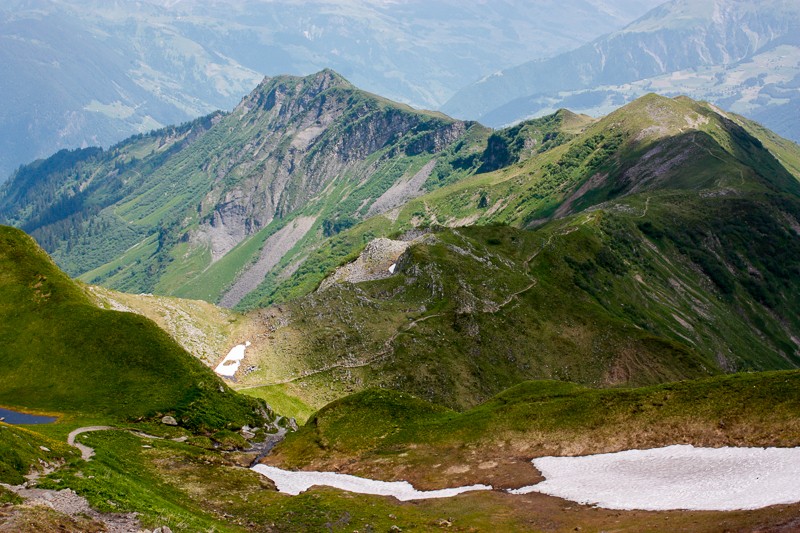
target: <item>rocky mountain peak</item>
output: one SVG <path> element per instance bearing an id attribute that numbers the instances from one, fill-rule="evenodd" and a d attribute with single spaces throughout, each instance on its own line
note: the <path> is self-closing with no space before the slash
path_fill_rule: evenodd
<path id="1" fill-rule="evenodd" d="M 298 100 L 304 102 L 309 102 L 324 92 L 335 87 L 346 89 L 356 89 L 353 85 L 340 75 L 331 69 L 325 69 L 319 72 L 304 77 L 287 75 L 272 77 L 266 77 L 249 95 L 245 97 L 237 108 L 240 112 L 258 108 L 269 111 L 277 107 L 280 108 L 286 100 Z"/>

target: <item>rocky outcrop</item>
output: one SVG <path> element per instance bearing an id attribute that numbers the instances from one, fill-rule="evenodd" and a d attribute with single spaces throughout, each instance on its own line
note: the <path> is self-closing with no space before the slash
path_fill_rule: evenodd
<path id="1" fill-rule="evenodd" d="M 356 283 L 387 278 L 397 272 L 397 266 L 403 254 L 410 246 L 427 238 L 435 238 L 430 235 L 424 235 L 412 240 L 393 240 L 386 238 L 378 238 L 370 241 L 356 260 L 339 268 L 322 282 L 318 291 L 323 291 L 339 283 Z"/>
<path id="2" fill-rule="evenodd" d="M 200 211 L 206 214 L 191 241 L 211 247 L 212 261 L 217 261 L 240 242 L 265 227 L 277 218 L 282 218 L 303 207 L 311 199 L 323 193 L 334 180 L 346 179 L 354 184 L 365 183 L 387 161 L 393 158 L 439 152 L 461 137 L 468 124 L 441 116 L 419 112 L 380 100 L 358 90 L 333 71 L 325 70 L 305 78 L 285 77 L 266 79 L 232 113 L 241 128 L 253 130 L 244 144 L 210 160 L 208 171 L 216 177 L 214 186 L 201 203 Z M 385 211 L 418 194 L 434 166 L 428 163 L 417 175 L 405 177 L 380 199 L 373 198 L 367 203 L 378 202 L 366 215 Z M 374 154 L 382 150 L 386 153 L 376 158 Z"/>

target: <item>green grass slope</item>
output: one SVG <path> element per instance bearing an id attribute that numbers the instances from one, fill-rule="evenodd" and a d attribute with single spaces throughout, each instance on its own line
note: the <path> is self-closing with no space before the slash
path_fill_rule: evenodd
<path id="1" fill-rule="evenodd" d="M 292 270 L 323 239 L 346 229 L 369 215 L 371 207 L 380 197 L 386 209 L 394 208 L 389 192 L 394 186 L 400 196 L 417 195 L 475 172 L 488 131 L 478 124 L 459 122 L 437 113 L 420 111 L 359 90 L 331 70 L 305 77 L 281 76 L 265 80 L 229 114 L 218 113 L 183 126 L 132 138 L 108 150 L 92 149 L 62 153 L 22 168 L 0 192 L 0 222 L 20 227 L 34 236 L 65 271 L 86 281 L 130 292 L 150 292 L 219 301 L 260 257 L 270 238 L 300 218 L 311 219 L 311 226 L 277 255 L 276 273 Z M 422 177 L 407 185 L 420 172 Z"/>
<path id="2" fill-rule="evenodd" d="M 765 136 L 764 142 L 711 106 L 685 98 L 671 99 L 651 94 L 623 107 L 591 125 L 581 134 L 561 146 L 486 177 L 477 177 L 464 180 L 450 189 L 438 191 L 429 198 L 421 198 L 439 222 L 448 224 L 474 216 L 473 223 L 496 222 L 529 227 L 608 201 L 639 193 L 666 190 L 734 190 L 744 193 L 754 190 L 799 194 L 800 190 L 797 180 L 764 145 L 777 146 L 774 134 Z M 783 143 L 778 153 L 782 160 L 790 161 L 800 155 L 800 149 L 792 143 Z M 476 200 L 480 195 L 488 198 L 480 209 Z"/>
<path id="3" fill-rule="evenodd" d="M 727 372 L 797 368 L 799 362 L 800 245 L 800 184 L 772 153 L 748 130 L 705 104 L 650 95 L 591 125 L 566 142 L 499 171 L 468 178 L 407 203 L 394 222 L 380 216 L 348 230 L 313 253 L 308 262 L 285 285 L 310 291 L 331 265 L 331 258 L 350 259 L 360 240 L 439 223 L 470 226 L 440 231 L 404 254 L 395 275 L 387 279 L 337 287 L 290 301 L 265 314 L 271 340 L 261 354 L 264 365 L 245 379 L 249 385 L 280 384 L 314 407 L 368 386 L 390 387 L 463 410 L 525 379 L 562 379 L 597 387 L 649 384 Z M 797 152 L 782 144 L 781 161 Z M 279 354 L 289 354 L 292 365 L 278 364 Z"/>
<path id="4" fill-rule="evenodd" d="M 25 482 L 24 476 L 33 471 L 40 472 L 46 467 L 60 466 L 67 460 L 74 458 L 79 455 L 77 451 L 56 439 L 45 436 L 25 428 L 13 426 L 0 422 L 0 483 L 18 485 Z M 3 495 L 0 491 L 0 499 Z"/>
<path id="5" fill-rule="evenodd" d="M 172 413 L 188 428 L 201 430 L 256 423 L 259 419 L 259 404 L 232 391 L 208 369 L 186 352 L 151 321 L 139 315 L 99 309 L 88 298 L 80 287 L 57 268 L 32 239 L 19 230 L 0 226 L 0 373 L 0 404 L 13 407 L 30 408 L 57 413 L 71 413 L 119 421 Z"/>
<path id="6" fill-rule="evenodd" d="M 440 231 L 402 255 L 395 276 L 377 281 L 337 285 L 260 314 L 270 337 L 251 360 L 260 368 L 241 378 L 246 385 L 281 384 L 310 404 L 318 406 L 350 392 L 372 386 L 393 387 L 454 408 L 468 408 L 525 379 L 561 379 L 596 387 L 644 385 L 734 371 L 789 369 L 800 365 L 800 351 L 797 345 L 800 249 L 796 234 L 784 221 L 800 217 L 798 201 L 736 198 L 695 199 L 669 192 L 657 200 L 640 199 L 556 221 L 534 232 L 502 226 L 472 227 Z"/>
<path id="7" fill-rule="evenodd" d="M 497 224 L 531 228 L 601 204 L 637 195 L 652 195 L 657 192 L 682 191 L 692 196 L 748 195 L 755 192 L 796 197 L 800 192 L 797 163 L 800 159 L 800 148 L 751 122 L 721 112 L 717 108 L 685 98 L 670 99 L 653 94 L 644 97 L 591 124 L 565 111 L 506 130 L 495 132 L 479 163 L 483 167 L 501 160 L 509 165 L 492 172 L 477 173 L 410 201 L 391 217 L 376 217 L 321 243 L 291 275 L 268 277 L 269 290 L 262 291 L 260 299 L 251 298 L 245 303 L 251 308 L 297 296 L 313 289 L 332 267 L 351 257 L 372 237 L 402 234 L 412 228 L 429 225 L 454 226 Z"/>

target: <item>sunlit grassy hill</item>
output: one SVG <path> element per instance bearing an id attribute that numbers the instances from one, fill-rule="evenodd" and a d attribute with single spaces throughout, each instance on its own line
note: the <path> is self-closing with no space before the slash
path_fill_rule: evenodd
<path id="1" fill-rule="evenodd" d="M 59 413 L 69 413 L 116 421 L 154 417 L 169 413 L 175 415 L 183 426 L 198 430 L 240 426 L 262 420 L 259 404 L 233 392 L 207 368 L 189 354 L 150 320 L 136 314 L 99 309 L 91 302 L 81 287 L 60 271 L 32 239 L 17 229 L 0 227 L 0 240 L 0 404 Z"/>

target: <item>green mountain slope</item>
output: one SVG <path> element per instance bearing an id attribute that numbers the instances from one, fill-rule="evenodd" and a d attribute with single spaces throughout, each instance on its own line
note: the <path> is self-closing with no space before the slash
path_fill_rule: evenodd
<path id="1" fill-rule="evenodd" d="M 255 347 L 258 370 L 242 377 L 247 385 L 275 384 L 318 406 L 352 391 L 371 386 L 392 387 L 456 408 L 469 407 L 524 379 L 564 379 L 595 386 L 642 385 L 732 371 L 796 368 L 800 360 L 798 340 L 800 184 L 748 130 L 705 104 L 651 95 L 613 113 L 563 144 L 498 171 L 467 178 L 409 202 L 392 221 L 384 217 L 373 218 L 333 239 L 307 263 L 322 265 L 339 251 L 351 251 L 364 237 L 393 234 L 408 240 L 428 225 L 474 226 L 436 230 L 432 236 L 405 243 L 393 276 L 387 270 L 393 259 L 379 267 L 378 279 L 356 283 L 325 282 L 320 290 L 259 314 L 270 337 Z M 322 274 L 301 268 L 289 282 L 312 290 Z M 796 157 L 798 150 L 786 148 L 781 159 Z"/>
<path id="2" fill-rule="evenodd" d="M 127 305 L 155 318 L 211 365 L 229 346 L 247 339 L 253 343 L 238 384 L 265 398 L 298 397 L 298 416 L 353 391 L 373 386 L 393 387 L 459 409 L 468 408 L 525 379 L 563 379 L 598 387 L 651 384 L 733 371 L 795 368 L 798 364 L 798 287 L 800 210 L 797 178 L 788 171 L 800 153 L 795 146 L 740 118 L 685 98 L 669 99 L 651 94 L 595 123 L 565 111 L 494 134 L 482 144 L 475 143 L 467 168 L 474 173 L 321 240 L 289 277 L 279 268 L 239 305 L 258 308 L 278 299 L 280 305 L 239 317 L 207 312 L 186 331 L 213 329 L 206 344 L 160 316 L 173 312 L 126 295 Z M 378 236 L 392 236 L 401 242 L 368 246 L 359 261 L 339 272 L 367 271 L 352 279 L 340 273 L 319 284 L 334 267 L 357 257 L 365 243 Z M 381 246 L 400 247 L 383 258 Z M 501 169 L 482 173 L 481 168 L 495 164 Z"/>
<path id="3" fill-rule="evenodd" d="M 243 282 L 245 291 L 228 302 L 254 308 L 276 300 L 286 302 L 281 310 L 253 320 L 280 334 L 266 342 L 253 339 L 258 369 L 244 378 L 245 385 L 282 384 L 316 407 L 349 391 L 382 383 L 450 406 L 468 407 L 524 379 L 558 378 L 599 386 L 654 383 L 734 370 L 791 368 L 797 365 L 797 272 L 798 180 L 780 163 L 797 161 L 798 149 L 767 134 L 749 123 L 692 100 L 649 95 L 596 122 L 565 111 L 490 135 L 476 127 L 438 156 L 419 149 L 464 126 L 443 117 L 413 112 L 357 91 L 332 72 L 309 77 L 267 81 L 231 115 L 175 130 L 175 153 L 133 187 L 140 195 L 127 194 L 71 233 L 85 231 L 110 212 L 119 219 L 92 239 L 62 241 L 62 249 L 79 258 L 83 246 L 107 246 L 114 227 L 152 225 L 160 229 L 90 276 L 128 287 L 223 301 Z M 417 235 L 427 227 L 499 224 L 503 226 L 441 231 L 400 255 L 395 276 L 352 287 L 337 285 L 310 295 L 325 275 L 376 236 Z M 187 181 L 164 178 L 198 156 L 230 166 L 237 153 L 271 153 L 256 166 L 243 155 L 217 182 L 195 208 L 178 209 L 193 197 Z M 416 193 L 387 199 L 421 165 L 427 168 Z M 257 149 L 248 144 L 263 131 L 276 132 Z M 397 138 L 373 130 L 389 121 L 397 130 Z M 32 179 L 32 192 L 57 181 Z M 309 129 L 318 137 L 304 152 L 297 143 L 309 141 Z M 433 182 L 444 185 L 414 198 Z M 213 262 L 236 238 L 243 240 Z M 221 145 L 211 140 L 233 132 Z M 505 227 L 540 228 L 531 233 Z M 291 174 L 279 161 L 293 161 Z M 130 285 L 148 279 L 155 285 Z M 316 183 L 321 174 L 333 181 Z M 348 178 L 370 175 L 366 182 Z"/>
<path id="4" fill-rule="evenodd" d="M 448 224 L 468 216 L 477 216 L 475 222 L 499 222 L 532 227 L 603 202 L 634 194 L 666 190 L 686 190 L 698 195 L 703 189 L 745 194 L 754 190 L 797 193 L 800 189 L 796 179 L 765 147 L 764 143 L 739 124 L 712 106 L 684 98 L 670 99 L 651 94 L 621 108 L 588 127 L 582 135 L 572 141 L 520 165 L 486 177 L 477 177 L 467 180 L 426 200 L 440 222 Z M 796 144 L 786 143 L 782 152 L 785 160 L 796 156 L 800 151 Z M 480 192 L 488 198 L 483 212 L 470 199 Z"/>
<path id="5" fill-rule="evenodd" d="M 489 132 L 477 125 L 453 120 L 439 114 L 416 111 L 356 89 L 337 74 L 327 70 L 305 78 L 281 77 L 265 80 L 229 115 L 216 114 L 183 126 L 131 139 L 107 151 L 92 150 L 61 154 L 19 170 L 0 194 L 0 219 L 29 231 L 70 275 L 130 292 L 154 292 L 204 299 L 233 306 L 258 287 L 266 271 L 288 276 L 317 244 L 368 216 L 391 210 L 411 198 L 475 171 L 478 161 L 466 157 L 479 148 Z"/>
<path id="6" fill-rule="evenodd" d="M 306 413 L 333 400 L 276 449 L 269 461 L 294 468 L 331 469 L 385 479 L 406 479 L 425 489 L 481 482 L 508 489 L 538 480 L 529 458 L 549 454 L 579 454 L 682 443 L 702 445 L 797 446 L 797 371 L 728 373 L 799 367 L 800 193 L 795 173 L 798 149 L 751 124 L 700 103 L 651 95 L 595 123 L 565 112 L 491 134 L 477 127 L 441 153 L 431 168 L 462 170 L 431 190 L 377 214 L 357 195 L 358 215 L 344 224 L 328 210 L 306 261 L 282 277 L 273 274 L 240 305 L 257 307 L 274 299 L 281 303 L 242 315 L 194 302 L 84 288 L 69 281 L 22 233 L 8 228 L 0 278 L 9 286 L 0 303 L 3 372 L 22 360 L 28 373 L 0 380 L 0 399 L 28 397 L 27 405 L 61 411 L 84 413 L 92 405 L 105 417 L 135 417 L 173 411 L 188 424 L 215 416 L 235 396 L 151 323 L 134 315 L 99 310 L 92 302 L 148 313 L 207 364 L 214 365 L 214 353 L 246 339 L 252 342 L 234 384 L 255 396 L 283 398 L 287 407 Z M 91 463 L 75 461 L 43 482 L 48 488 L 77 488 L 102 510 L 140 511 L 150 527 L 166 522 L 179 528 L 315 530 L 343 526 L 419 529 L 446 527 L 497 529 L 497 515 L 507 530 L 646 529 L 657 519 L 664 529 L 720 530 L 788 524 L 798 505 L 741 513 L 618 513 L 586 508 L 542 495 L 514 496 L 495 491 L 412 505 L 318 488 L 295 498 L 275 493 L 270 483 L 239 467 L 255 457 L 204 450 L 191 444 L 109 431 L 86 437 L 99 453 Z M 204 230 L 203 221 L 183 221 L 177 243 L 188 251 Z M 299 206 L 273 244 L 289 238 L 312 213 Z M 199 146 L 215 128 L 200 134 L 175 133 L 186 146 Z M 15 478 L 33 455 L 4 460 Z M 167 274 L 193 256 L 187 254 L 152 270 Z M 341 210 L 359 188 L 352 189 L 327 205 Z M 61 374 L 42 377 L 44 354 Z M 183 409 L 186 390 L 197 392 L 202 400 Z M 151 380 L 148 390 L 131 384 L 132 373 Z M 163 248 L 168 251 L 171 234 L 161 225 Z M 215 420 L 237 420 L 233 407 Z M 144 205 L 134 202 L 113 207 L 136 211 Z M 157 256 L 135 249 L 144 264 Z M 99 332 L 119 332 L 113 343 Z"/>
<path id="7" fill-rule="evenodd" d="M 683 98 L 671 99 L 650 94 L 592 124 L 559 119 L 565 112 L 494 133 L 483 153 L 475 158 L 479 169 L 501 160 L 511 164 L 493 172 L 479 172 L 412 200 L 390 216 L 376 217 L 353 229 L 335 236 L 312 253 L 290 276 L 269 274 L 261 290 L 242 301 L 242 307 L 256 307 L 311 291 L 332 267 L 354 257 L 353 253 L 372 237 L 398 235 L 425 225 L 459 226 L 498 223 L 531 228 L 611 200 L 660 191 L 684 191 L 691 195 L 748 195 L 755 191 L 796 195 L 800 148 L 743 118 L 725 114 L 713 106 Z"/>
<path id="8" fill-rule="evenodd" d="M 401 393 L 371 389 L 334 402 L 317 412 L 310 422 L 281 445 L 277 458 L 293 462 L 324 458 L 330 460 L 340 454 L 351 456 L 412 444 L 436 446 L 448 442 L 460 445 L 481 441 L 488 447 L 517 433 L 513 439 L 529 440 L 528 453 L 531 457 L 562 453 L 567 449 L 577 454 L 606 453 L 634 447 L 652 447 L 688 440 L 698 445 L 744 445 L 781 446 L 793 445 L 800 437 L 795 417 L 797 408 L 795 385 L 800 376 L 797 371 L 742 374 L 632 389 L 595 390 L 568 383 L 549 381 L 533 381 L 520 384 L 463 413 L 457 413 Z M 720 428 L 718 422 L 727 420 L 732 426 Z M 783 427 L 786 431 L 775 431 L 769 428 Z M 680 427 L 686 434 L 676 433 Z"/>
<path id="9" fill-rule="evenodd" d="M 800 206 L 796 200 L 780 206 L 731 200 L 692 204 L 675 197 L 673 205 L 650 206 L 647 219 L 640 218 L 644 203 L 628 207 L 632 212 L 605 210 L 571 217 L 532 233 L 501 226 L 443 231 L 405 251 L 392 278 L 353 284 L 343 283 L 258 314 L 270 338 L 257 344 L 251 363 L 260 369 L 240 378 L 247 385 L 278 383 L 315 406 L 364 387 L 381 386 L 402 390 L 454 408 L 469 407 L 525 379 L 562 379 L 597 387 L 651 384 L 731 371 L 794 368 L 800 363 L 797 341 L 799 288 L 796 283 L 800 256 L 796 235 L 780 225 L 784 216 L 800 217 Z M 704 244 L 725 241 L 725 247 Z"/>
<path id="10" fill-rule="evenodd" d="M 741 374 L 634 389 L 594 390 L 569 383 L 538 381 L 522 383 L 461 414 L 398 392 L 372 389 L 348 396 L 321 409 L 298 431 L 287 438 L 266 461 L 292 469 L 337 470 L 384 480 L 411 479 L 416 486 L 439 487 L 445 477 L 451 484 L 488 483 L 498 488 L 516 487 L 529 482 L 535 473 L 529 470 L 530 458 L 552 455 L 585 455 L 690 443 L 696 446 L 796 446 L 800 441 L 797 386 L 800 374 L 796 371 Z"/>
<path id="11" fill-rule="evenodd" d="M 260 405 L 233 392 L 210 371 L 188 354 L 151 321 L 135 314 L 102 310 L 93 305 L 80 287 L 57 268 L 31 238 L 16 229 L 0 226 L 0 374 L 0 404 L 60 413 L 70 413 L 121 421 L 172 413 L 186 427 L 201 430 L 258 423 L 262 416 Z"/>

